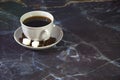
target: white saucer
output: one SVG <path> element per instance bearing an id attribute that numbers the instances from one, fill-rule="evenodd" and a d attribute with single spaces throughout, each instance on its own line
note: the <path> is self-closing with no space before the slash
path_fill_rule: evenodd
<path id="1" fill-rule="evenodd" d="M 22 29 L 20 26 L 14 33 L 14 38 L 16 42 L 22 46 L 30 49 L 37 50 L 46 49 L 51 47 L 55 45 L 60 42 L 63 36 L 63 32 L 61 28 L 60 27 L 56 25 L 53 29 L 51 34 L 51 38 L 52 37 L 56 38 L 56 42 L 50 45 L 45 46 L 41 47 L 39 47 L 35 48 L 31 46 L 27 46 L 23 44 L 20 42 L 19 41 L 19 40 L 22 36 L 22 32 L 23 34 Z"/>

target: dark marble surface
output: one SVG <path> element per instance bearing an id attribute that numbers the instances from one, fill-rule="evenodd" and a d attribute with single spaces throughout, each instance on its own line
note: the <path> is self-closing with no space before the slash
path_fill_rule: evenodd
<path id="1" fill-rule="evenodd" d="M 1 0 L 0 3 L 0 80 L 120 80 L 120 7 L 119 2 L 105 2 L 93 3 L 95 2 L 89 3 L 82 3 L 78 0 L 23 0 Z M 15 30 L 19 27 L 20 27 L 19 19 L 22 14 L 32 10 L 44 10 L 49 12 L 53 14 L 55 18 L 55 24 L 60 26 L 63 29 L 64 33 L 64 37 L 60 43 L 53 47 L 49 49 L 45 50 L 35 51 L 27 49 L 17 44 L 13 38 L 13 34 Z"/>

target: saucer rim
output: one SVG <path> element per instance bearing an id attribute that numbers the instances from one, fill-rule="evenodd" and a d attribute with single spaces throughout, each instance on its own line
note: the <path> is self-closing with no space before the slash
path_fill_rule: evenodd
<path id="1" fill-rule="evenodd" d="M 16 36 L 15 36 L 20 29 L 21 29 L 23 28 L 19 27 L 15 30 L 14 34 L 14 38 L 17 43 L 22 46 L 29 49 L 38 50 L 46 49 L 50 48 L 55 45 L 59 43 L 62 39 L 63 37 L 63 33 L 64 35 L 62 28 L 61 28 L 57 25 L 55 25 L 54 28 L 57 27 L 60 31 L 59 39 L 54 43 L 53 44 L 41 47 L 35 47 L 27 46 L 23 44 L 18 41 Z"/>

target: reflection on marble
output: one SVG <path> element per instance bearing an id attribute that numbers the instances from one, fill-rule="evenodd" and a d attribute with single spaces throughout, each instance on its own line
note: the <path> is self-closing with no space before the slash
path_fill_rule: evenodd
<path id="1" fill-rule="evenodd" d="M 119 80 L 120 78 L 120 50 L 119 52 L 120 46 L 120 35 L 119 28 L 114 28 L 114 25 L 119 25 L 119 20 L 117 23 L 116 21 L 119 17 L 119 8 L 111 2 L 97 3 L 81 3 L 77 0 L 76 1 L 72 0 L 59 0 L 55 1 L 49 0 L 36 0 L 33 2 L 29 0 L 27 1 L 29 2 L 21 1 L 27 6 L 23 6 L 23 4 L 19 4 L 19 0 L 17 2 L 5 2 L 0 5 L 0 80 Z M 17 44 L 13 38 L 13 34 L 15 30 L 19 27 L 20 27 L 19 18 L 22 14 L 26 12 L 32 10 L 45 10 L 51 12 L 55 17 L 55 24 L 58 25 L 62 28 L 64 32 L 64 36 L 61 42 L 55 46 L 49 49 L 45 50 L 35 51 L 24 48 Z M 115 24 L 110 23 L 111 18 L 113 18 L 112 22 Z M 105 16 L 101 15 L 103 14 L 107 15 Z M 115 6 L 109 7 L 112 5 L 114 5 Z M 115 10 L 116 12 L 111 12 Z M 112 26 L 107 26 L 105 25 L 110 25 Z M 11 7 L 15 9 L 11 9 L 11 8 Z M 18 12 L 15 11 L 18 10 Z M 106 17 L 105 19 L 103 18 Z"/>

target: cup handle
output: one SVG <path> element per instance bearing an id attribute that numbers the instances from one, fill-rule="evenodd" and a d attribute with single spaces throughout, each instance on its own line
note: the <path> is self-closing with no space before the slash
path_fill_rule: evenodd
<path id="1" fill-rule="evenodd" d="M 43 30 L 41 33 L 41 39 L 44 40 L 44 41 L 49 39 L 50 37 L 50 32 L 47 30 Z"/>

